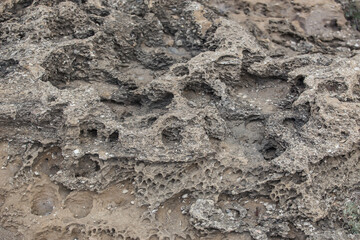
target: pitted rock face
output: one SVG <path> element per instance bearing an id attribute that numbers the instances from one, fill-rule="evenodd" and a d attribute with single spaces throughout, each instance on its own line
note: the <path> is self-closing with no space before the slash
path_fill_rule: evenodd
<path id="1" fill-rule="evenodd" d="M 345 214 L 349 201 L 358 207 L 360 118 L 360 35 L 346 21 L 341 1 L 287 1 L 251 0 L 233 1 L 211 0 L 193 1 L 73 0 L 4 0 L 0 4 L 0 158 L 2 167 L 0 177 L 0 234 L 22 239 L 336 239 L 356 239 L 353 221 Z"/>
<path id="2" fill-rule="evenodd" d="M 213 200 L 199 199 L 190 207 L 190 215 L 193 219 L 194 225 L 195 228 L 204 229 L 218 229 L 222 231 L 228 232 L 232 232 L 236 231 L 241 232 L 242 218 L 246 217 L 247 211 L 246 209 L 240 206 L 226 209 L 224 213 L 220 208 L 216 208 Z"/>

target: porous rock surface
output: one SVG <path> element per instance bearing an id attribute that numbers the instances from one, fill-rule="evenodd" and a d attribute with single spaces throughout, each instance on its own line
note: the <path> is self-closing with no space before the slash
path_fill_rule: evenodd
<path id="1" fill-rule="evenodd" d="M 344 204 L 360 191 L 360 149 L 360 45 L 359 34 L 352 29 L 344 17 L 341 4 L 332 0 L 307 1 L 295 0 L 201 0 L 195 1 L 161 0 L 5 0 L 0 3 L 0 211 L 0 239 L 258 239 L 359 239 L 351 231 L 343 217 Z"/>

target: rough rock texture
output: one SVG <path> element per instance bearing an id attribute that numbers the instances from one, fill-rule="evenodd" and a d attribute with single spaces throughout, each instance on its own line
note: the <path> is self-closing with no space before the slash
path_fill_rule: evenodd
<path id="1" fill-rule="evenodd" d="M 359 34 L 347 23 L 340 3 L 332 0 L 303 1 L 299 0 L 205 0 L 201 1 L 157 0 L 5 0 L 0 2 L 0 163 L 0 239 L 241 239 L 245 240 L 288 239 L 358 239 L 343 214 L 346 203 L 358 197 L 360 189 L 360 45 Z"/>

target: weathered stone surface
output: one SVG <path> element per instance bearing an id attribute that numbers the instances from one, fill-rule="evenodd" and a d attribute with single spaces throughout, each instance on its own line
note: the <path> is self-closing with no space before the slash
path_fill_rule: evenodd
<path id="1" fill-rule="evenodd" d="M 23 239 L 357 239 L 343 215 L 346 202 L 357 197 L 359 191 L 360 89 L 360 35 L 347 23 L 340 3 L 332 0 L 308 1 L 247 0 L 237 1 L 205 0 L 199 1 L 67 0 L 5 0 L 0 3 L 0 192 L 0 232 Z"/>
<path id="2" fill-rule="evenodd" d="M 193 223 L 195 228 L 202 230 L 209 229 L 215 229 L 226 232 L 241 231 L 242 220 L 245 216 L 246 218 L 247 210 L 240 206 L 234 206 L 230 207 L 224 211 L 219 208 L 216 208 L 214 200 L 198 199 L 190 208 L 190 215 L 193 219 Z"/>

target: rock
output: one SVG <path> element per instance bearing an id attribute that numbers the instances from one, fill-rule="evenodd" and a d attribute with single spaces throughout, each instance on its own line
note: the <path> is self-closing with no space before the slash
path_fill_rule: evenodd
<path id="1" fill-rule="evenodd" d="M 10 236 L 22 236 L 26 239 L 191 239 L 205 238 L 254 239 L 357 239 L 350 226 L 357 226 L 345 216 L 347 200 L 357 204 L 359 176 L 360 75 L 359 34 L 344 17 L 347 7 L 343 1 L 291 1 L 243 0 L 239 1 L 111 0 L 5 0 L 0 3 L 0 188 L 1 231 Z"/>
<path id="2" fill-rule="evenodd" d="M 230 215 L 223 212 L 220 208 L 216 206 L 213 200 L 202 199 L 198 199 L 191 207 L 189 212 L 193 220 L 194 227 L 200 230 L 212 229 L 216 229 L 225 232 L 239 231 L 240 228 L 243 224 L 241 219 L 245 217 L 247 211 L 243 208 L 233 209 L 237 212 L 236 217 Z"/>

